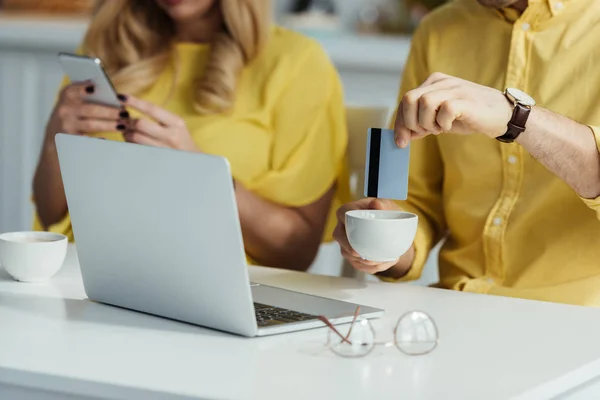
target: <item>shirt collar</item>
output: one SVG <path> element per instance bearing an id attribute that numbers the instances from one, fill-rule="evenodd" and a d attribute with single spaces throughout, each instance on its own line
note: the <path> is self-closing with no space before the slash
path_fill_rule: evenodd
<path id="1" fill-rule="evenodd" d="M 567 6 L 569 2 L 574 0 L 529 0 L 529 6 L 541 5 L 545 6 L 549 10 L 551 15 L 555 16 L 561 13 Z M 513 8 L 508 7 L 498 10 L 500 16 L 509 22 L 513 23 L 517 21 L 522 14 Z"/>

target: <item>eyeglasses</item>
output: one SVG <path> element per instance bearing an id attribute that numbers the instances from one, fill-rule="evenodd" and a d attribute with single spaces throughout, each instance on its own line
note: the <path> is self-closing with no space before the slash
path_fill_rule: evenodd
<path id="1" fill-rule="evenodd" d="M 376 345 L 387 347 L 395 346 L 403 353 L 411 356 L 428 354 L 436 348 L 439 340 L 438 329 L 433 319 L 426 313 L 422 311 L 411 311 L 404 314 L 398 319 L 394 329 L 394 340 L 390 342 L 376 342 L 375 331 L 368 319 L 359 316 L 360 307 L 357 307 L 352 321 L 346 335 L 344 335 L 324 316 L 318 317 L 328 328 L 327 346 L 336 354 L 343 357 L 355 358 L 365 356 L 372 352 Z"/>

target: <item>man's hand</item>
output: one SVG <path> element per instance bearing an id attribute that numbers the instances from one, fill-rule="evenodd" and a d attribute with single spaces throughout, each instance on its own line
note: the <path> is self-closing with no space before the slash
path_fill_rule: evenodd
<path id="1" fill-rule="evenodd" d="M 357 270 L 371 274 L 373 274 L 385 272 L 386 275 L 395 278 L 401 278 L 410 268 L 414 259 L 414 247 L 412 247 L 398 260 L 393 262 L 383 263 L 374 262 L 362 259 L 358 253 L 353 250 L 346 236 L 345 221 L 345 215 L 347 211 L 359 209 L 392 210 L 401 210 L 393 201 L 368 198 L 344 205 L 337 212 L 337 218 L 338 222 L 333 235 L 335 240 L 340 244 L 342 254 L 347 261 Z"/>
<path id="2" fill-rule="evenodd" d="M 184 120 L 180 117 L 160 107 L 132 96 L 126 96 L 124 104 L 143 113 L 153 119 L 139 119 L 131 120 L 130 123 L 121 125 L 124 132 L 125 141 L 159 147 L 166 147 L 181 150 L 196 152 L 200 151 L 191 136 L 187 128 Z"/>
<path id="3" fill-rule="evenodd" d="M 399 104 L 395 125 L 395 137 L 398 147 L 404 147 L 413 139 L 421 138 L 429 134 L 438 134 L 444 132 L 464 134 L 482 133 L 492 138 L 504 135 L 512 115 L 512 106 L 501 91 L 440 73 L 434 73 L 419 87 L 406 93 Z"/>

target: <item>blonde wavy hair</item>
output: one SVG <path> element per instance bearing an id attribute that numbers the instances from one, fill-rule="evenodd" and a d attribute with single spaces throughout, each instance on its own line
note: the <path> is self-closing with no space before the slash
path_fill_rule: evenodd
<path id="1" fill-rule="evenodd" d="M 96 5 L 95 14 L 83 42 L 84 53 L 101 59 L 107 72 L 119 92 L 137 94 L 152 86 L 163 71 L 172 63 L 177 72 L 177 62 L 173 48 L 176 38 L 174 22 L 170 18 L 153 0 L 99 0 Z M 194 89 L 194 106 L 200 112 L 205 114 L 225 112 L 233 106 L 239 76 L 242 70 L 260 51 L 267 40 L 270 27 L 271 8 L 269 0 L 214 0 L 219 2 L 224 21 L 223 28 L 211 44 L 210 56 L 203 76 L 196 83 Z"/>

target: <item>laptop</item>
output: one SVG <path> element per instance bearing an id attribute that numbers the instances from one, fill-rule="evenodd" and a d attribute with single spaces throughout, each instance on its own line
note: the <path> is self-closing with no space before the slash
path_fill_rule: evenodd
<path id="1" fill-rule="evenodd" d="M 314 296 L 250 282 L 229 162 L 222 157 L 58 133 L 56 140 L 61 171 L 86 294 L 91 300 L 248 337 L 270 335 L 325 326 L 315 316 L 324 315 L 336 324 L 351 322 L 358 304 Z M 361 305 L 360 314 L 367 318 L 382 316 L 383 310 Z"/>

